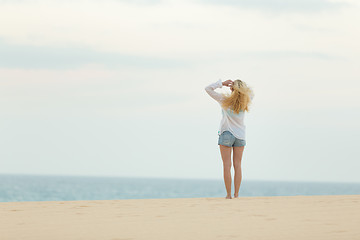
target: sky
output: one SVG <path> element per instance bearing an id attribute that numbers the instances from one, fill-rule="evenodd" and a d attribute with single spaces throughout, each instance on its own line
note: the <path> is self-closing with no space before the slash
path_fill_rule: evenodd
<path id="1" fill-rule="evenodd" d="M 360 136 L 360 74 L 359 69 L 360 43 L 360 3 L 350 0 L 335 1 L 319 0 L 176 0 L 172 1 L 146 0 L 22 0 L 12 1 L 0 0 L 0 174 L 33 174 L 207 179 L 223 179 L 222 164 L 217 133 L 221 118 L 221 106 L 203 90 L 206 86 L 219 80 L 242 79 L 254 90 L 255 97 L 245 118 L 247 143 L 242 160 L 242 180 L 258 180 L 360 182 L 360 149 L 358 145 Z M 230 92 L 226 86 L 217 92 Z"/>

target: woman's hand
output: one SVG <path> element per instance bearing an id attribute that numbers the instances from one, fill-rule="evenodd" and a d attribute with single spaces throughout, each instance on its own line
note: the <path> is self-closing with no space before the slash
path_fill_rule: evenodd
<path id="1" fill-rule="evenodd" d="M 222 83 L 223 86 L 231 87 L 233 83 L 233 81 L 231 80 L 227 80 L 223 82 Z"/>

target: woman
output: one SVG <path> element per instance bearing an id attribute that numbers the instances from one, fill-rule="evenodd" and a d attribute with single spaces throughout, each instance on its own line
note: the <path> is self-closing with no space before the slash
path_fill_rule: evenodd
<path id="1" fill-rule="evenodd" d="M 253 91 L 246 85 L 247 84 L 239 79 L 234 81 L 228 80 L 223 82 L 220 80 L 205 87 L 206 92 L 219 103 L 222 109 L 222 118 L 218 133 L 219 136 L 218 143 L 220 150 L 223 163 L 223 168 L 224 180 L 227 193 L 226 199 L 231 199 L 231 184 L 232 180 L 231 175 L 231 153 L 233 149 L 233 163 L 235 175 L 234 178 L 234 185 L 235 187 L 234 198 L 238 198 L 240 185 L 242 180 L 241 163 L 244 148 L 246 144 L 245 137 L 245 130 L 244 119 L 245 111 L 249 111 L 248 107 L 251 103 L 254 96 Z M 221 88 L 223 86 L 231 87 L 231 95 L 226 95 L 218 93 L 214 90 L 217 88 Z"/>

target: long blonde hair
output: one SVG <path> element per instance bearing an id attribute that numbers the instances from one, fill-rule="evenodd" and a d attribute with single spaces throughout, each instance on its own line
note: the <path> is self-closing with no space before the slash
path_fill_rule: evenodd
<path id="1" fill-rule="evenodd" d="M 224 109 L 226 109 L 231 108 L 237 115 L 241 111 L 245 111 L 249 112 L 249 108 L 248 108 L 251 103 L 251 100 L 250 96 L 254 93 L 253 92 L 247 85 L 247 84 L 239 79 L 238 79 L 233 82 L 232 88 L 233 90 L 230 95 L 223 95 L 224 99 L 221 104 Z"/>

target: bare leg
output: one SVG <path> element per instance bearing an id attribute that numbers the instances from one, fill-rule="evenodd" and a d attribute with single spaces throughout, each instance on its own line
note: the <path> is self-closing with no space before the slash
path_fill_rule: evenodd
<path id="1" fill-rule="evenodd" d="M 239 190 L 242 178 L 242 175 L 241 162 L 244 149 L 244 146 L 240 147 L 233 147 L 233 157 L 234 173 L 235 171 L 234 178 L 234 185 L 235 189 L 234 198 L 237 198 L 239 194 Z"/>
<path id="2" fill-rule="evenodd" d="M 219 145 L 220 146 L 220 150 L 223 163 L 223 168 L 224 180 L 227 193 L 226 199 L 231 199 L 231 184 L 232 180 L 231 173 L 231 154 L 232 148 L 227 146 Z"/>

